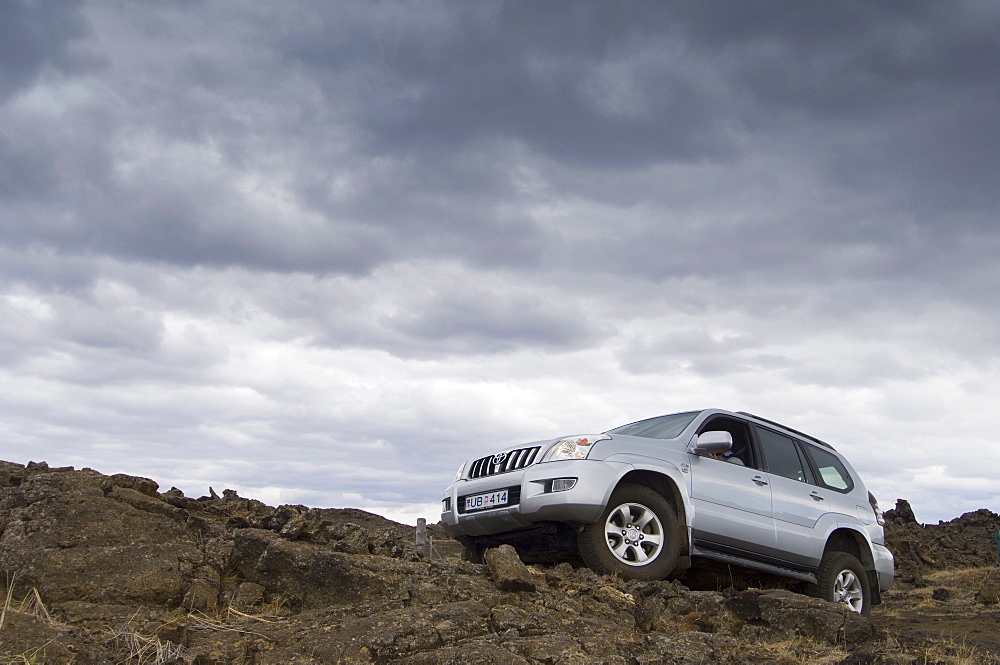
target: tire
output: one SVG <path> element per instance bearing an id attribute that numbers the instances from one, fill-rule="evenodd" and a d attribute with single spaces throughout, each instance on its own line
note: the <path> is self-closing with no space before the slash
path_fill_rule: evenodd
<path id="1" fill-rule="evenodd" d="M 484 555 L 486 548 L 481 545 L 473 543 L 467 544 L 463 543 L 462 560 L 476 564 L 484 564 Z"/>
<path id="2" fill-rule="evenodd" d="M 860 563 L 851 553 L 832 551 L 825 554 L 817 571 L 817 585 L 809 587 L 812 595 L 828 601 L 843 604 L 853 611 L 865 616 L 869 614 L 871 603 L 870 579 Z"/>
<path id="3" fill-rule="evenodd" d="M 663 579 L 672 571 L 678 559 L 680 540 L 678 536 L 677 519 L 674 509 L 660 494 L 645 485 L 623 484 L 613 492 L 608 504 L 598 521 L 585 526 L 578 535 L 578 545 L 581 556 L 588 567 L 599 573 L 620 575 L 626 579 L 653 580 Z"/>

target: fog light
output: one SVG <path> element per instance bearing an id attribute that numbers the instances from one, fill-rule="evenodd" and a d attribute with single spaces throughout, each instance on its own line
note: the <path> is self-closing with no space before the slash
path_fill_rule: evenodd
<path id="1" fill-rule="evenodd" d="M 552 480 L 551 489 L 552 492 L 559 492 L 569 490 L 573 488 L 577 482 L 577 478 L 560 478 Z"/>

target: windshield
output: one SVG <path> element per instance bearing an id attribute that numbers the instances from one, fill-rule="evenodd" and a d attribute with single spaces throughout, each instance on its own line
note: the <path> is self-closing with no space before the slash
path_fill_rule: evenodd
<path id="1" fill-rule="evenodd" d="M 699 412 L 695 411 L 661 416 L 639 421 L 610 430 L 606 433 L 658 439 L 665 439 L 676 438 L 687 426 Z"/>

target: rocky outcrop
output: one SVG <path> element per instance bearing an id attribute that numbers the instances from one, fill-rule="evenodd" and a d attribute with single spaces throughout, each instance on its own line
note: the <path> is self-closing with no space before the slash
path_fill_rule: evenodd
<path id="1" fill-rule="evenodd" d="M 967 513 L 953 520 L 932 525 L 923 525 L 918 522 L 911 507 L 907 501 L 899 499 L 895 508 L 885 512 L 886 536 L 896 559 L 896 581 L 900 584 L 922 585 L 927 574 L 946 569 L 988 567 L 999 566 L 997 534 L 1000 529 L 1000 515 L 985 509 Z"/>
<path id="2" fill-rule="evenodd" d="M 413 529 L 362 511 L 267 505 L 227 491 L 193 499 L 174 489 L 161 493 L 152 479 L 0 462 L 0 573 L 7 601 L 0 619 L 0 657 L 5 662 L 62 663 L 184 663 L 188 665 L 263 665 L 269 663 L 751 663 L 833 661 L 846 651 L 868 656 L 879 651 L 879 635 L 871 622 L 840 607 L 782 589 L 694 590 L 677 581 L 631 582 L 570 565 L 526 566 L 509 545 L 486 551 L 483 565 L 462 561 L 457 554 L 428 561 L 412 546 Z M 440 528 L 428 529 L 441 541 Z"/>

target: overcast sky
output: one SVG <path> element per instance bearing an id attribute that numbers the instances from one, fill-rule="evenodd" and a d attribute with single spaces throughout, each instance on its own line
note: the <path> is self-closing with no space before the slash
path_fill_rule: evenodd
<path id="1" fill-rule="evenodd" d="M 944 2 L 256 2 L 177 0 L 6 0 L 0 4 L 0 459 L 143 475 L 195 497 L 229 487 L 264 502 L 362 508 L 404 521 L 438 518 L 440 494 L 464 459 L 524 441 L 603 430 L 648 416 L 706 407 L 750 411 L 811 433 L 844 451 L 886 509 L 906 497 L 922 523 L 981 508 L 1000 512 L 1000 8 L 993 0 Z"/>

